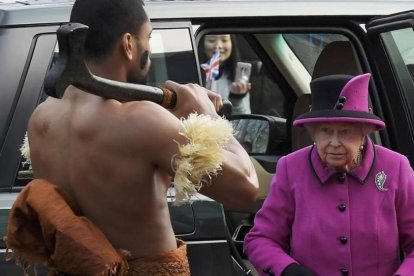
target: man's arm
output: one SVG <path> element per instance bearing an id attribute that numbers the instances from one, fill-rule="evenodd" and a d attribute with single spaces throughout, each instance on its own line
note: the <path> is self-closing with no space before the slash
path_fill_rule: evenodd
<path id="1" fill-rule="evenodd" d="M 200 192 L 222 203 L 226 208 L 238 210 L 251 207 L 254 205 L 259 187 L 257 175 L 253 165 L 247 153 L 237 140 L 233 137 L 231 137 L 222 152 L 224 160 L 222 168 L 218 175 L 212 178 L 211 185 L 204 185 Z M 197 85 L 184 86 L 173 82 L 167 82 L 166 87 L 177 92 L 177 98 L 183 100 L 177 102 L 176 110 L 171 111 L 175 114 L 188 114 L 195 111 L 200 114 L 205 114 L 218 119 L 217 110 L 221 109 L 222 103 L 220 95 Z M 186 99 L 187 97 L 191 98 L 194 93 L 201 98 L 193 99 Z M 205 94 L 210 100 L 206 99 Z"/>
<path id="2" fill-rule="evenodd" d="M 170 112 L 157 105 L 148 102 L 144 103 L 137 103 L 141 106 L 135 109 L 137 112 L 135 130 L 139 131 L 138 135 L 145 140 L 140 139 L 139 152 L 142 152 L 154 165 L 166 171 L 173 176 L 175 175 L 175 170 L 172 166 L 174 159 L 180 154 L 179 149 L 179 145 L 184 145 L 189 142 L 187 138 L 179 133 L 184 131 L 182 121 L 178 118 L 186 118 L 191 113 L 195 113 L 208 115 L 214 120 L 219 118 L 215 110 L 221 106 L 221 99 L 210 93 L 214 93 L 203 88 L 197 85 L 182 85 L 172 82 L 167 82 L 165 86 L 177 93 L 177 104 L 175 109 Z M 230 138 L 221 150 L 223 161 L 222 168 L 216 176 L 212 176 L 210 184 L 204 185 L 200 192 L 220 202 L 227 208 L 239 210 L 252 207 L 256 199 L 258 188 L 258 182 L 256 173 L 248 155 L 234 137 Z M 146 133 L 145 138 L 141 133 Z M 145 125 L 144 129 L 140 129 Z M 144 121 L 148 123 L 143 124 Z"/>
<path id="3" fill-rule="evenodd" d="M 222 203 L 226 209 L 237 210 L 248 210 L 254 206 L 256 199 L 259 186 L 256 172 L 250 158 L 244 149 L 234 137 L 231 137 L 224 150 L 223 151 L 224 160 L 221 172 L 216 176 L 212 178 L 212 185 L 207 185 L 202 188 L 200 192 Z"/>

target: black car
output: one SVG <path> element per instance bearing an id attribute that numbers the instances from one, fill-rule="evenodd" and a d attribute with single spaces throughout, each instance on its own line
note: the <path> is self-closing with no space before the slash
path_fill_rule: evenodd
<path id="1" fill-rule="evenodd" d="M 151 40 L 153 64 L 149 81 L 152 86 L 161 86 L 167 78 L 182 83 L 204 83 L 200 68 L 198 45 L 205 34 L 231 34 L 235 37 L 241 61 L 252 64 L 250 100 L 252 114 L 229 116 L 237 129 L 256 137 L 261 135 L 260 146 L 254 145 L 248 150 L 260 179 L 260 189 L 256 207 L 249 212 L 225 209 L 218 203 L 200 194 L 191 204 L 170 207 L 171 218 L 176 235 L 187 242 L 192 275 L 258 275 L 242 253 L 243 238 L 251 226 L 254 215 L 266 196 L 278 158 L 311 143 L 305 133 L 291 127 L 293 118 L 308 110 L 310 101 L 309 82 L 316 77 L 334 73 L 355 74 L 371 72 L 370 101 L 374 112 L 386 122 L 387 128 L 372 135 L 374 142 L 404 154 L 414 163 L 414 11 L 406 11 L 414 8 L 414 1 L 343 1 L 339 2 L 301 1 L 147 1 L 145 5 L 154 29 Z M 60 54 L 55 31 L 68 21 L 73 1 L 63 0 L 32 0 L 18 1 L 0 0 L 0 172 L 0 236 L 5 235 L 9 211 L 18 193 L 33 177 L 19 150 L 25 134 L 28 120 L 35 107 L 47 97 L 44 90 L 45 76 Z M 0 263 L 0 275 L 22 275 L 21 269 L 12 262 L 7 262 L 2 259 Z M 172 188 L 167 199 L 172 202 L 175 193 Z M 5 243 L 0 243 L 1 253 L 5 254 Z M 246 136 L 239 136 L 241 143 Z"/>

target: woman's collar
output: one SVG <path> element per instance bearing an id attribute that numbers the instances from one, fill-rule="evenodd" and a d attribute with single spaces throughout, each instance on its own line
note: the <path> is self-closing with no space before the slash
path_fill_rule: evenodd
<path id="1" fill-rule="evenodd" d="M 370 175 L 372 171 L 375 164 L 376 158 L 376 151 L 373 142 L 367 136 L 366 143 L 363 158 L 360 165 L 349 172 L 345 172 L 339 171 L 333 168 L 328 167 L 320 158 L 318 154 L 317 150 L 315 146 L 312 147 L 309 154 L 309 162 L 312 169 L 316 177 L 321 184 L 325 184 L 334 176 L 343 177 L 344 175 L 348 175 L 354 177 L 360 184 L 364 184 Z"/>

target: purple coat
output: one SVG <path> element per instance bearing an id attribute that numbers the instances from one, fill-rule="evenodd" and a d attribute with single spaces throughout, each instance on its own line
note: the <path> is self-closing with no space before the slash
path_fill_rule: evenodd
<path id="1" fill-rule="evenodd" d="M 276 173 L 272 180 L 269 194 L 254 220 L 254 226 L 245 238 L 244 251 L 261 276 L 264 270 L 269 269 L 277 276 L 290 264 L 296 262 L 305 266 L 319 276 L 347 275 L 352 276 L 414 276 L 414 173 L 406 157 L 380 146 L 376 146 L 368 139 L 362 164 L 348 174 L 341 174 L 324 166 L 313 146 L 299 150 L 280 159 L 277 165 Z M 406 255 L 402 265 L 399 258 L 400 247 Z"/>

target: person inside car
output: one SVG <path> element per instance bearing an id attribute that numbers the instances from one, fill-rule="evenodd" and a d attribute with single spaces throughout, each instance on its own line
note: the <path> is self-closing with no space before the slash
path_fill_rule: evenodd
<path id="1" fill-rule="evenodd" d="M 164 86 L 177 93 L 176 107 L 170 111 L 150 101 L 121 102 L 111 99 L 105 99 L 72 86 L 67 88 L 62 99 L 49 98 L 37 107 L 30 119 L 28 130 L 31 162 L 36 180 L 28 185 L 13 208 L 7 238 L 8 245 L 19 258 L 27 262 L 44 263 L 62 273 L 73 275 L 120 275 L 128 270 L 128 275 L 189 275 L 189 265 L 187 260 L 185 242 L 176 239 L 171 223 L 167 201 L 167 191 L 173 178 L 176 190 L 176 200 L 187 201 L 198 191 L 222 203 L 226 207 L 237 209 L 250 208 L 255 202 L 258 186 L 256 173 L 248 155 L 232 135 L 230 124 L 215 112 L 222 104 L 219 95 L 195 84 L 182 85 L 168 80 Z M 94 75 L 118 81 L 144 84 L 150 67 L 150 40 L 152 27 L 141 0 L 76 0 L 69 20 L 89 26 L 85 47 L 86 61 L 89 69 Z M 29 217 L 40 221 L 42 230 L 36 227 L 36 222 L 21 221 L 21 213 L 32 213 L 37 207 L 45 212 L 54 212 L 53 218 L 43 213 Z M 56 191 L 68 201 L 59 201 Z M 70 213 L 63 205 L 72 207 L 74 214 Z M 57 202 L 44 207 L 51 199 Z M 51 225 L 51 219 L 58 225 Z M 40 192 L 33 196 L 37 188 Z M 23 233 L 17 229 L 28 230 Z"/>
<path id="2" fill-rule="evenodd" d="M 344 275 L 408 276 L 414 273 L 414 173 L 408 160 L 405 156 L 373 143 L 369 136 L 371 132 L 385 127 L 384 122 L 378 117 L 371 113 L 368 107 L 368 92 L 370 73 L 357 76 L 339 75 L 324 76 L 313 80 L 310 85 L 312 93 L 312 103 L 310 111 L 296 118 L 293 125 L 306 128 L 314 139 L 314 144 L 287 155 L 278 161 L 276 173 L 271 184 L 271 190 L 262 207 L 255 217 L 253 227 L 246 237 L 243 250 L 261 275 L 316 275 L 321 276 Z M 404 260 L 402 263 L 400 252 L 403 252 Z"/>
<path id="3" fill-rule="evenodd" d="M 223 99 L 228 99 L 233 105 L 233 110 L 232 114 L 251 114 L 250 101 L 250 96 L 249 92 L 251 88 L 251 84 L 249 80 L 245 81 L 240 81 L 235 79 L 235 74 L 237 63 L 240 60 L 234 38 L 231 34 L 220 34 L 216 35 L 204 35 L 199 45 L 200 62 L 209 62 L 212 66 L 215 61 L 211 59 L 217 54 L 217 58 L 219 58 L 218 71 L 215 75 L 211 73 L 212 68 L 208 68 L 208 71 L 205 72 L 206 76 L 206 88 L 207 88 L 220 94 Z"/>

